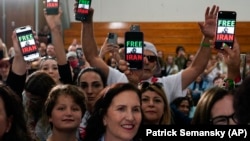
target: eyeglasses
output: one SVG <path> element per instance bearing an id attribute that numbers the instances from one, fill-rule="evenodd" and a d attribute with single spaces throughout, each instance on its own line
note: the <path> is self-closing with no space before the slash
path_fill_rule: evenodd
<path id="1" fill-rule="evenodd" d="M 155 62 L 157 60 L 157 56 L 149 55 L 145 55 L 143 56 L 147 58 L 149 62 Z"/>
<path id="2" fill-rule="evenodd" d="M 236 117 L 234 112 L 232 115 L 228 116 L 218 116 L 211 119 L 210 122 L 214 125 L 229 125 L 229 120 L 232 119 L 233 121 L 233 122 L 237 123 L 238 122 Z"/>
<path id="3" fill-rule="evenodd" d="M 153 86 L 155 86 L 160 89 L 162 89 L 163 84 L 158 82 L 151 83 L 147 82 L 143 82 L 139 83 L 139 88 L 140 90 L 144 90 L 149 88 Z"/>

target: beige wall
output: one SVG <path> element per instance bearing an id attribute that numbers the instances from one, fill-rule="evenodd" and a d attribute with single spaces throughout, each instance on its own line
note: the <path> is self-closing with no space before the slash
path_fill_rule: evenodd
<path id="1" fill-rule="evenodd" d="M 249 4 L 250 6 L 250 0 L 92 0 L 92 6 L 95 10 L 94 20 L 97 21 L 158 21 L 199 21 L 203 20 L 204 16 L 204 12 L 206 7 L 215 4 L 220 6 L 222 10 L 234 10 L 238 12 L 238 16 L 237 21 L 250 21 L 249 12 L 250 14 Z M 73 8 L 74 0 L 68 0 L 69 5 L 70 17 L 70 21 L 75 21 L 74 18 Z"/>

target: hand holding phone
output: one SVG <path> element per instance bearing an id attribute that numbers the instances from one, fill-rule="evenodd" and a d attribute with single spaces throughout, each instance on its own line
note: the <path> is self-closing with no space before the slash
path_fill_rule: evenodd
<path id="1" fill-rule="evenodd" d="M 38 47 L 37 47 L 35 39 L 33 33 L 32 28 L 29 26 L 25 26 L 23 27 L 19 27 L 15 29 L 15 30 L 21 51 L 23 55 L 25 61 L 33 61 L 40 57 L 40 55 L 38 51 Z"/>
<path id="2" fill-rule="evenodd" d="M 221 50 L 223 50 L 223 47 L 226 45 L 231 48 L 233 48 L 234 40 L 235 36 L 236 20 L 236 12 L 234 11 L 220 11 L 218 12 L 217 27 L 215 43 L 215 48 Z"/>
<path id="3" fill-rule="evenodd" d="M 91 0 L 78 0 L 76 11 L 75 15 L 75 19 L 79 21 L 83 21 L 82 22 L 87 20 L 88 14 L 89 14 L 89 10 L 91 5 Z"/>
<path id="4" fill-rule="evenodd" d="M 59 0 L 46 0 L 46 11 L 47 15 L 57 15 L 59 12 Z"/>
<path id="5" fill-rule="evenodd" d="M 134 70 L 138 70 L 143 68 L 143 55 L 144 39 L 143 32 L 126 32 L 125 35 L 125 59 L 129 64 L 129 68 Z"/>
<path id="6" fill-rule="evenodd" d="M 118 36 L 116 33 L 108 33 L 108 42 L 109 44 L 113 44 L 117 45 L 118 44 L 117 40 Z"/>

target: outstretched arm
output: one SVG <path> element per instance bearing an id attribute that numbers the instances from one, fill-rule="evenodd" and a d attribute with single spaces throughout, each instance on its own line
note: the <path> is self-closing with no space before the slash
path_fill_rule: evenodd
<path id="1" fill-rule="evenodd" d="M 210 45 L 210 40 L 213 40 L 215 35 L 216 24 L 217 14 L 219 10 L 219 7 L 215 5 L 214 5 L 211 10 L 210 7 L 207 7 L 205 14 L 205 22 L 203 23 L 199 23 L 200 28 L 203 35 L 203 38 L 201 42 L 201 45 L 197 53 L 196 54 L 195 58 L 190 67 L 189 67 L 182 72 L 182 89 L 184 89 L 192 82 L 202 73 L 203 73 L 205 68 L 206 68 L 208 62 L 211 54 L 211 47 L 207 46 Z"/>

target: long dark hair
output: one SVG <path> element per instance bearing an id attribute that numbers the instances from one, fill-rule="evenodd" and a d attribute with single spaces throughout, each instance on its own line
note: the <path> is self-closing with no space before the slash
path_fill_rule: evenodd
<path id="1" fill-rule="evenodd" d="M 41 97 L 40 98 L 40 100 L 35 103 L 32 104 L 32 106 L 27 107 L 27 112 L 33 116 L 34 116 L 35 122 L 36 124 L 41 117 L 44 109 L 44 104 L 47 98 L 50 91 L 56 84 L 56 83 L 47 73 L 40 71 L 36 71 L 29 75 L 27 78 L 24 88 L 25 91 L 30 93 L 32 95 Z"/>
<path id="2" fill-rule="evenodd" d="M 80 83 L 80 79 L 83 74 L 87 72 L 94 72 L 98 74 L 100 76 L 104 87 L 106 87 L 107 78 L 106 77 L 102 70 L 98 69 L 100 68 L 91 67 L 87 67 L 87 68 L 81 70 L 78 74 L 77 80 L 77 84 L 79 87 Z"/>
<path id="3" fill-rule="evenodd" d="M 3 136 L 2 140 L 5 141 L 31 141 L 31 138 L 30 133 L 26 125 L 26 123 L 24 115 L 24 110 L 21 99 L 18 95 L 7 86 L 0 84 L 0 98 L 3 100 L 4 104 L 4 109 L 8 118 L 12 118 L 12 122 L 10 130 L 6 133 Z"/>

